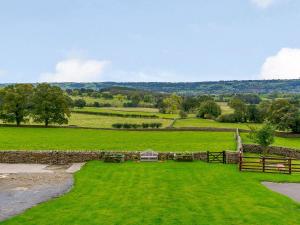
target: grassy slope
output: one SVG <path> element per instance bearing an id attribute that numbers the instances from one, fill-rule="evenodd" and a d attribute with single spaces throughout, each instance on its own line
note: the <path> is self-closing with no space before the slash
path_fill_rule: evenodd
<path id="1" fill-rule="evenodd" d="M 180 119 L 175 122 L 174 127 L 208 127 L 227 128 L 232 128 L 249 129 L 248 125 L 253 126 L 261 126 L 261 124 L 247 123 L 222 123 L 212 120 L 196 118 L 190 118 L 186 119 Z"/>
<path id="2" fill-rule="evenodd" d="M 275 137 L 275 142 L 272 144 L 275 146 L 289 147 L 290 148 L 300 149 L 300 138 L 291 138 Z M 243 133 L 242 132 L 241 136 L 244 143 L 253 143 L 253 141 L 249 139 L 247 134 Z"/>
<path id="3" fill-rule="evenodd" d="M 207 164 L 203 162 L 185 163 L 168 162 L 164 163 L 141 163 L 107 164 L 100 162 L 91 162 L 75 175 L 75 188 L 69 193 L 64 196 L 42 204 L 27 211 L 23 214 L 3 223 L 5 225 L 18 225 L 41 224 L 45 225 L 56 224 L 76 225 L 83 224 L 96 224 L 109 225 L 118 224 L 123 225 L 136 224 L 151 225 L 158 224 L 162 225 L 181 224 L 208 224 L 212 225 L 231 224 L 253 224 L 276 225 L 281 224 L 292 225 L 299 224 L 300 218 L 300 205 L 284 196 L 269 190 L 259 183 L 263 180 L 282 181 L 300 181 L 300 176 L 275 175 L 252 173 L 239 173 L 235 165 Z"/>
<path id="4" fill-rule="evenodd" d="M 152 122 L 158 123 L 162 123 L 163 127 L 165 127 L 169 126 L 172 122 L 172 120 L 164 119 L 159 119 L 139 118 L 128 118 L 118 117 L 106 116 L 94 115 L 84 114 L 72 113 L 72 115 L 69 120 L 69 124 L 67 125 L 73 125 L 85 127 L 102 128 L 112 128 L 112 124 L 117 123 L 131 123 L 135 124 L 150 123 L 154 123 Z"/>
<path id="5" fill-rule="evenodd" d="M 0 130 L 0 149 L 10 149 L 39 150 L 49 150 L 53 149 L 62 150 L 82 150 L 86 149 L 91 150 L 99 149 L 104 150 L 140 150 L 151 149 L 159 151 L 215 151 L 235 149 L 234 135 L 230 132 L 181 132 L 151 131 L 121 131 L 99 130 L 72 129 L 62 128 L 51 128 L 47 129 L 43 128 L 6 128 L 2 127 Z"/>
<path id="6" fill-rule="evenodd" d="M 229 107 L 227 102 L 217 102 L 217 103 L 221 108 L 222 114 L 230 114 L 234 112 L 234 110 L 230 107 Z"/>

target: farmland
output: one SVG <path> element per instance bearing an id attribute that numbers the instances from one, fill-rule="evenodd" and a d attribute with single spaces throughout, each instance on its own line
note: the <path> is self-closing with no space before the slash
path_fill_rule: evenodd
<path id="1" fill-rule="evenodd" d="M 205 127 L 224 128 L 233 128 L 233 129 L 237 128 L 249 130 L 249 126 L 253 126 L 257 127 L 261 126 L 261 124 L 249 123 L 224 123 L 218 122 L 214 120 L 205 119 L 195 118 L 189 118 L 187 119 L 180 119 L 175 121 L 174 127 L 178 128 L 183 127 Z"/>
<path id="2" fill-rule="evenodd" d="M 140 118 L 116 117 L 110 116 L 92 115 L 86 114 L 72 113 L 72 117 L 71 115 L 69 122 L 69 125 L 73 125 L 82 127 L 103 128 L 112 128 L 112 124 L 117 123 L 134 123 L 138 124 L 147 123 L 162 123 L 162 127 L 166 127 L 170 125 L 172 122 L 172 120 L 166 119 L 158 119 Z"/>
<path id="3" fill-rule="evenodd" d="M 167 162 L 163 163 L 138 163 L 130 162 L 123 164 L 105 164 L 101 162 L 91 162 L 75 175 L 75 186 L 71 192 L 61 197 L 39 205 L 18 216 L 4 222 L 3 225 L 56 224 L 101 224 L 105 225 L 120 224 L 142 224 L 146 225 L 161 224 L 167 225 L 178 224 L 210 224 L 214 225 L 227 224 L 254 224 L 275 225 L 280 224 L 293 225 L 298 224 L 300 219 L 299 204 L 284 196 L 269 190 L 259 183 L 263 180 L 282 182 L 300 181 L 300 176 L 295 175 L 291 176 L 249 173 L 239 173 L 234 165 L 207 164 L 202 162 L 184 163 Z"/>
<path id="4" fill-rule="evenodd" d="M 275 142 L 271 145 L 276 146 L 287 147 L 289 148 L 300 149 L 300 138 L 295 138 L 279 137 L 275 137 Z M 242 134 L 241 135 L 244 143 L 252 143 L 254 142 L 250 139 L 249 138 L 247 134 L 244 133 Z"/>

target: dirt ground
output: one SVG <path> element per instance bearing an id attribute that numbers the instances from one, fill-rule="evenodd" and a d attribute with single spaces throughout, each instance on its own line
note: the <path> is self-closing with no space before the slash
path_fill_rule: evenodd
<path id="1" fill-rule="evenodd" d="M 40 203 L 61 195 L 67 192 L 72 188 L 73 182 L 73 173 L 80 169 L 83 164 L 75 164 L 71 165 L 55 166 L 28 164 L 0 164 L 0 221 L 1 221 L 20 213 L 27 209 L 32 207 Z"/>

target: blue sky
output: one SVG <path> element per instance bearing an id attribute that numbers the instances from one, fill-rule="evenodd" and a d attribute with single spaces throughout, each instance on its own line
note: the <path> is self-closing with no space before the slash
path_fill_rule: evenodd
<path id="1" fill-rule="evenodd" d="M 192 81 L 291 78 L 300 78 L 300 1 L 294 0 L 165 0 L 56 0 L 47 1 L 29 0 L 24 1 L 14 0 L 2 0 L 0 4 L 0 82 L 84 81 Z"/>

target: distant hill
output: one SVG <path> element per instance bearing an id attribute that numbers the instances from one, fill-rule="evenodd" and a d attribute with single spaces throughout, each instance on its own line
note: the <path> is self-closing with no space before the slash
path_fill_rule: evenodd
<path id="1" fill-rule="evenodd" d="M 203 82 L 181 82 L 177 83 L 161 82 L 127 82 L 123 83 L 111 82 L 89 83 L 58 83 L 54 84 L 66 89 L 69 88 L 71 89 L 78 88 L 105 89 L 113 87 L 120 87 L 160 92 L 174 92 L 186 94 L 220 94 L 243 93 L 272 93 L 276 92 L 293 93 L 300 93 L 300 79 L 295 80 L 256 80 L 234 81 L 225 81 Z"/>
<path id="2" fill-rule="evenodd" d="M 161 82 L 124 82 L 120 83 L 116 82 L 105 82 L 83 83 L 53 83 L 53 85 L 56 85 L 64 89 L 69 89 L 82 88 L 98 90 L 103 89 L 109 89 L 114 87 L 120 91 L 123 86 L 123 91 L 133 89 L 147 90 L 148 91 L 165 92 L 169 93 L 174 92 L 185 94 L 220 94 L 243 93 L 272 93 L 276 92 L 291 93 L 300 93 L 300 79 L 296 79 L 294 80 L 262 80 L 226 81 L 200 82 L 181 82 L 177 83 Z M 2 84 L 3 87 L 6 84 Z"/>

